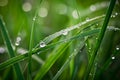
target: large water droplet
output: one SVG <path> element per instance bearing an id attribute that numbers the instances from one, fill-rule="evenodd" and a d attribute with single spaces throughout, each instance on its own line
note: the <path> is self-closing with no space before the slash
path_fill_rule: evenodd
<path id="1" fill-rule="evenodd" d="M 45 42 L 41 41 L 40 44 L 40 46 L 41 48 L 46 46 Z"/>

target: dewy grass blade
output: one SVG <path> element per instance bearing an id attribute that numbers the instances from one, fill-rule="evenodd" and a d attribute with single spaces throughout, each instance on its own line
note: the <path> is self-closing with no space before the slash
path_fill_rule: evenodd
<path id="1" fill-rule="evenodd" d="M 94 63 L 94 61 L 96 57 L 97 53 L 101 43 L 105 33 L 108 23 L 112 13 L 116 0 L 111 0 L 110 3 L 110 5 L 107 11 L 105 19 L 100 33 L 98 39 L 98 41 L 97 42 L 94 50 L 91 58 L 88 66 L 87 72 L 85 78 L 85 80 L 87 80 L 89 78 L 89 74 Z"/>
<path id="2" fill-rule="evenodd" d="M 31 74 L 32 74 L 31 70 L 32 58 L 32 54 L 33 42 L 34 30 L 34 26 L 36 18 L 38 11 L 38 9 L 37 9 L 33 18 L 32 26 L 30 38 L 29 49 L 29 55 L 28 53 L 29 58 L 28 69 L 28 80 L 31 80 L 32 78 Z M 40 0 L 40 5 L 42 1 L 43 0 Z"/>
<path id="3" fill-rule="evenodd" d="M 61 30 L 51 35 L 50 35 L 42 40 L 44 42 L 47 44 L 53 40 L 54 39 L 62 35 L 63 35 L 63 33 L 64 31 L 69 32 L 75 29 L 76 29 L 80 28 L 78 29 L 82 30 L 87 27 L 89 26 L 85 26 L 86 24 L 93 23 L 95 20 L 95 22 L 100 20 L 100 19 L 104 18 L 105 15 L 100 15 L 102 16 L 99 16 L 89 19 L 89 21 L 84 21 L 73 26 L 69 27 L 66 29 Z M 37 44 L 37 46 L 35 48 L 39 46 L 39 44 Z"/>
<path id="4" fill-rule="evenodd" d="M 0 25 L 1 31 L 3 35 L 5 43 L 6 43 L 7 49 L 8 49 L 10 58 L 15 57 L 15 54 L 10 41 L 7 31 L 4 24 L 3 23 L 3 22 L 0 18 Z M 15 71 L 17 75 L 18 79 L 19 80 L 24 80 L 24 78 L 20 69 L 20 67 L 18 63 L 17 63 L 15 64 L 14 65 Z"/>
<path id="5" fill-rule="evenodd" d="M 86 36 L 90 36 L 99 32 L 101 30 L 99 29 L 94 29 L 96 30 L 87 31 L 79 34 L 68 39 L 62 40 L 55 43 L 53 43 L 42 48 L 38 48 L 32 51 L 32 54 L 34 54 L 41 51 L 44 51 L 55 46 L 59 44 L 64 43 L 64 41 L 68 42 L 72 40 L 74 40 L 78 38 L 84 38 Z M 20 55 L 12 58 L 0 64 L 0 70 L 5 68 L 20 61 L 24 59 L 27 59 L 28 57 L 28 51 L 26 54 Z"/>

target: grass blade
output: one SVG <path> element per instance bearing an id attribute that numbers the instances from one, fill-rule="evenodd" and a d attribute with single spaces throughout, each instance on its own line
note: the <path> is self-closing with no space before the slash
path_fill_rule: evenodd
<path id="1" fill-rule="evenodd" d="M 101 30 L 99 35 L 98 40 L 97 42 L 94 50 L 91 58 L 89 63 L 86 75 L 85 80 L 87 80 L 89 76 L 89 74 L 94 63 L 95 58 L 96 56 L 101 43 L 105 33 L 109 20 L 113 10 L 116 0 L 111 0 L 110 3 L 110 5 L 107 11 L 105 19 Z"/>
<path id="2" fill-rule="evenodd" d="M 78 38 L 84 38 L 86 36 L 90 36 L 99 32 L 101 30 L 99 29 L 94 29 L 96 30 L 92 30 L 81 33 L 68 39 L 67 39 L 60 41 L 57 42 L 46 46 L 42 48 L 38 48 L 32 51 L 32 54 L 34 54 L 41 51 L 45 51 L 46 50 L 55 46 L 59 44 L 64 43 L 64 41 L 68 42 L 72 40 L 74 40 Z M 27 59 L 28 57 L 28 53 L 22 55 L 20 55 L 12 58 L 0 64 L 0 70 L 5 68 L 11 65 L 23 60 L 23 59 Z M 51 46 L 52 46 L 52 47 L 51 47 Z"/>
<path id="3" fill-rule="evenodd" d="M 10 58 L 15 57 L 15 54 L 10 41 L 7 31 L 4 24 L 3 23 L 3 22 L 0 18 L 0 25 L 1 31 L 3 35 L 4 39 L 5 42 L 9 53 Z M 20 69 L 20 67 L 18 63 L 17 63 L 15 64 L 14 65 L 15 71 L 17 75 L 18 79 L 19 80 L 24 80 L 24 78 Z"/>

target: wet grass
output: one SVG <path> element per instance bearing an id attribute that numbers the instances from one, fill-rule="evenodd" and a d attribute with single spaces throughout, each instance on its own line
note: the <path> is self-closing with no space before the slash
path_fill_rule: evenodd
<path id="1" fill-rule="evenodd" d="M 0 22 L 0 30 L 2 34 L 3 41 L 1 39 L 0 46 L 4 45 L 3 40 L 6 44 L 7 51 L 0 52 L 0 57 L 2 61 L 0 61 L 0 80 L 6 79 L 10 79 L 14 80 L 15 79 L 24 80 L 24 78 L 28 80 L 102 80 L 100 79 L 107 80 L 119 80 L 119 74 L 120 68 L 119 70 L 120 52 L 120 41 L 119 43 L 120 37 L 119 38 L 120 30 L 120 24 L 119 22 L 120 18 L 119 11 L 120 4 L 116 0 L 104 1 L 94 1 L 96 2 L 90 1 L 81 3 L 81 1 L 69 1 L 69 2 L 65 0 L 61 1 L 48 1 L 40 0 L 42 1 L 36 0 L 38 1 L 30 2 L 28 0 L 27 6 L 29 7 L 25 8 L 22 4 L 26 3 L 19 1 L 19 5 L 15 5 L 14 9 L 11 8 L 11 4 L 18 3 L 18 2 L 11 1 L 6 7 L 0 7 L 1 12 L 0 13 L 5 21 L 6 25 L 5 26 L 1 17 Z M 19 11 L 19 16 L 24 17 L 17 20 L 18 15 L 14 11 L 15 10 Z M 8 6 L 11 12 L 5 13 L 5 9 L 8 9 Z M 9 15 L 14 16 L 10 13 L 13 12 L 16 17 L 10 18 Z M 6 54 L 9 54 L 10 58 L 6 59 Z M 22 6 L 23 11 L 20 10 Z M 9 34 L 11 38 L 10 41 Z M 31 10 L 30 5 L 32 8 Z M 12 71 L 12 73 L 9 72 Z M 8 34 L 7 32 L 8 29 Z M 17 40 L 16 38 L 17 35 Z"/>

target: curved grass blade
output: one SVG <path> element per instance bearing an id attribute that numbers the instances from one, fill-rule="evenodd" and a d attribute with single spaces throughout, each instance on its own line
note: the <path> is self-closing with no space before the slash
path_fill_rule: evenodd
<path id="1" fill-rule="evenodd" d="M 89 26 L 84 26 L 90 24 L 88 23 L 93 23 L 95 20 L 95 22 L 100 20 L 100 19 L 104 18 L 105 15 L 100 15 L 102 16 L 99 16 L 92 18 L 87 21 L 85 21 L 81 23 L 79 23 L 66 29 L 64 29 L 49 36 L 43 39 L 42 41 L 46 43 L 47 44 L 53 40 L 54 39 L 64 34 L 62 33 L 65 32 L 69 32 L 75 29 L 78 29 L 78 27 L 80 31 L 81 30 Z M 39 44 L 37 44 L 37 46 L 35 48 L 39 47 Z"/>
<path id="2" fill-rule="evenodd" d="M 62 40 L 55 43 L 53 43 L 42 48 L 38 48 L 32 51 L 32 54 L 36 54 L 35 53 L 44 51 L 57 45 L 65 42 L 65 41 L 68 42 L 72 40 L 74 40 L 78 38 L 84 38 L 86 36 L 90 36 L 99 32 L 101 30 L 99 29 L 94 29 L 96 30 L 85 31 L 87 32 L 79 33 L 79 34 L 72 37 L 71 38 Z M 23 60 L 23 59 L 27 59 L 28 57 L 28 51 L 26 54 L 20 55 L 12 58 L 0 64 L 0 70 L 5 68 L 11 65 Z"/>
<path id="3" fill-rule="evenodd" d="M 9 54 L 10 58 L 15 57 L 15 54 L 10 41 L 7 31 L 4 24 L 3 25 L 3 21 L 0 19 L 0 26 L 2 34 L 3 34 L 4 40 L 6 44 Z M 18 63 L 16 63 L 16 65 L 15 63 L 13 67 L 15 68 L 16 75 L 17 73 L 18 80 L 24 80 L 24 78 L 20 69 L 20 67 Z"/>
<path id="4" fill-rule="evenodd" d="M 89 76 L 89 74 L 94 63 L 94 61 L 96 57 L 97 53 L 101 43 L 105 33 L 109 20 L 113 10 L 116 0 L 111 0 L 110 3 L 110 5 L 107 11 L 105 19 L 101 30 L 99 35 L 98 40 L 97 42 L 94 50 L 91 58 L 88 66 L 87 71 L 85 78 L 85 80 L 87 80 Z"/>

